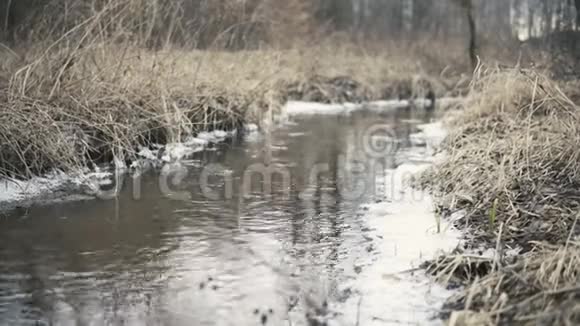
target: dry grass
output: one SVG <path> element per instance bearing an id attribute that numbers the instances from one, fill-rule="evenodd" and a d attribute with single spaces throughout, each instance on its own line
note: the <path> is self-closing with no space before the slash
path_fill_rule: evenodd
<path id="1" fill-rule="evenodd" d="M 513 262 L 493 271 L 480 278 L 476 278 L 471 281 L 465 291 L 451 298 L 446 305 L 448 309 L 458 309 L 452 312 L 450 320 L 459 320 L 461 316 L 471 315 L 472 322 L 476 320 L 482 325 L 577 325 L 580 321 L 580 289 L 579 285 L 580 261 L 580 243 L 575 242 L 559 247 L 540 245 L 534 250 L 517 259 Z M 463 325 L 460 321 L 455 325 Z"/>
<path id="2" fill-rule="evenodd" d="M 264 112 L 276 110 L 288 99 L 328 102 L 361 101 L 400 96 L 420 96 L 419 90 L 434 87 L 439 95 L 448 92 L 450 87 L 439 81 L 450 77 L 431 77 L 420 56 L 410 57 L 405 49 L 394 47 L 378 49 L 369 49 L 331 39 L 314 46 L 301 46 L 238 51 L 210 50 L 186 50 L 171 48 L 155 51 L 125 43 L 116 43 L 94 31 L 93 25 L 98 25 L 98 17 L 88 21 L 68 36 L 47 44 L 3 51 L 6 58 L 0 70 L 1 121 L 0 176 L 27 177 L 44 173 L 53 168 L 69 171 L 100 163 L 109 163 L 115 158 L 129 162 L 135 158 L 140 146 L 179 141 L 202 130 L 237 128 L 246 120 L 260 121 Z"/>
<path id="3" fill-rule="evenodd" d="M 263 113 L 278 110 L 286 100 L 307 100 L 323 102 L 359 102 L 377 99 L 422 97 L 427 90 L 433 90 L 439 96 L 461 94 L 467 87 L 469 63 L 465 55 L 463 41 L 451 41 L 445 44 L 433 44 L 431 40 L 416 39 L 411 42 L 356 43 L 348 36 L 323 34 L 323 29 L 313 24 L 311 4 L 305 0 L 283 5 L 294 19 L 279 16 L 279 0 L 256 0 L 245 2 L 226 0 L 217 1 L 200 13 L 194 2 L 159 0 L 154 1 L 130 0 L 97 1 L 90 4 L 79 0 L 58 0 L 31 17 L 29 36 L 16 48 L 0 47 L 0 145 L 0 176 L 23 177 L 41 174 L 55 168 L 70 171 L 95 164 L 134 160 L 140 146 L 179 141 L 202 130 L 237 128 L 246 120 L 261 121 Z"/>
<path id="4" fill-rule="evenodd" d="M 541 75 L 528 71 L 515 69 L 498 73 L 486 73 L 474 82 L 471 98 L 465 105 L 468 109 L 452 122 L 453 132 L 445 144 L 449 156 L 425 181 L 434 180 L 432 189 L 444 198 L 444 205 L 452 210 L 468 208 L 468 213 L 463 222 L 468 226 L 479 225 L 482 232 L 473 235 L 494 244 L 500 223 L 505 223 L 504 238 L 511 240 L 506 245 L 528 247 L 529 240 L 545 239 L 546 234 L 556 234 L 560 240 L 565 239 L 580 199 L 576 194 L 576 187 L 579 183 L 580 137 L 579 113 L 576 106 L 555 84 Z M 495 221 L 491 223 L 489 215 L 496 202 Z"/>
<path id="5" fill-rule="evenodd" d="M 452 133 L 444 145 L 448 155 L 444 161 L 423 177 L 424 185 L 430 188 L 440 200 L 440 210 L 444 215 L 462 209 L 467 213 L 456 225 L 467 230 L 466 252 L 442 258 L 431 266 L 431 270 L 447 281 L 468 286 L 462 295 L 447 304 L 451 310 L 474 311 L 482 324 L 551 324 L 578 321 L 580 273 L 577 262 L 579 252 L 576 240 L 580 230 L 576 222 L 580 205 L 580 110 L 553 81 L 543 75 L 524 69 L 481 69 L 476 74 L 465 111 L 453 118 L 451 123 Z M 482 258 L 478 252 L 487 249 L 495 249 L 493 257 Z M 511 256 L 507 254 L 512 249 L 520 250 L 521 256 Z"/>

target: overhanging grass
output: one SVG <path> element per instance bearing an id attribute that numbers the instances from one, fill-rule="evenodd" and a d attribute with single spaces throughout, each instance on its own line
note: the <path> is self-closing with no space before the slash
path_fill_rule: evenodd
<path id="1" fill-rule="evenodd" d="M 153 51 L 125 44 L 115 44 L 95 36 L 83 46 L 75 46 L 73 41 L 62 41 L 20 50 L 21 56 L 10 54 L 11 60 L 4 63 L 2 76 L 6 83 L 0 90 L 2 115 L 0 176 L 25 177 L 41 174 L 55 168 L 66 171 L 77 170 L 95 163 L 109 163 L 115 158 L 129 162 L 135 158 L 140 146 L 150 146 L 154 143 L 178 142 L 201 131 L 216 129 L 238 128 L 245 120 L 262 121 L 265 112 L 277 111 L 287 99 L 327 102 L 356 102 L 395 97 L 422 97 L 427 89 L 432 88 L 440 95 L 450 90 L 439 78 L 430 77 L 420 62 L 404 57 L 398 50 L 368 51 L 350 44 L 344 45 L 331 41 L 314 46 L 279 49 L 273 48 L 232 52 L 213 50 L 191 50 L 169 49 Z"/>
<path id="2" fill-rule="evenodd" d="M 466 215 L 455 224 L 467 231 L 466 248 L 433 263 L 430 270 L 444 280 L 467 286 L 463 292 L 449 301 L 447 307 L 453 314 L 452 319 L 466 319 L 483 324 L 537 324 L 545 321 L 549 324 L 577 323 L 579 318 L 580 274 L 577 263 L 579 251 L 577 218 L 580 206 L 580 113 L 577 106 L 561 90 L 556 83 L 541 74 L 522 69 L 486 70 L 480 69 L 474 80 L 465 111 L 454 117 L 450 123 L 451 133 L 444 146 L 447 156 L 443 161 L 422 177 L 423 185 L 430 188 L 438 199 L 443 213 L 464 210 Z M 494 248 L 493 257 L 482 257 L 480 252 Z M 494 223 L 489 221 L 493 211 Z M 520 250 L 516 256 L 513 250 Z"/>

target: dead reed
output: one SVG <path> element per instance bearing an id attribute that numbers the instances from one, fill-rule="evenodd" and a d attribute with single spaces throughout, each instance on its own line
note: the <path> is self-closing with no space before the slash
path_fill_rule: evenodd
<path id="1" fill-rule="evenodd" d="M 95 164 L 135 160 L 140 147 L 179 141 L 200 131 L 237 128 L 247 120 L 259 121 L 265 111 L 278 110 L 287 99 L 328 102 L 361 101 L 401 96 L 419 96 L 416 91 L 433 86 L 442 95 L 448 88 L 435 78 L 428 77 L 420 62 L 403 58 L 399 51 L 367 51 L 353 44 L 341 45 L 331 40 L 313 47 L 275 48 L 242 51 L 165 49 L 153 50 L 100 37 L 90 26 L 101 24 L 88 21 L 68 36 L 50 43 L 5 51 L 2 56 L 11 57 L 2 66 L 0 77 L 1 142 L 0 147 L 0 175 L 12 177 L 28 177 L 41 174 L 55 168 L 65 171 L 77 170 Z"/>
<path id="2" fill-rule="evenodd" d="M 525 69 L 488 69 L 480 67 L 472 83 L 465 111 L 454 117 L 449 125 L 452 131 L 444 146 L 448 157 L 422 177 L 423 185 L 430 188 L 440 200 L 440 210 L 444 215 L 461 210 L 466 214 L 455 224 L 467 231 L 466 247 L 453 255 L 441 258 L 430 266 L 430 270 L 445 281 L 466 286 L 462 293 L 448 302 L 447 307 L 455 313 L 451 321 L 457 325 L 478 322 L 482 324 L 576 324 L 579 317 L 579 293 L 580 275 L 577 262 L 579 253 L 577 240 L 580 229 L 577 225 L 577 218 L 580 207 L 580 169 L 580 112 L 577 107 L 555 82 L 541 74 Z M 492 256 L 481 255 L 491 250 Z"/>

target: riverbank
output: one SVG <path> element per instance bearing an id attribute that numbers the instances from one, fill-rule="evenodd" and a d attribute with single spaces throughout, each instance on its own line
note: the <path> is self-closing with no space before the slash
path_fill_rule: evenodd
<path id="1" fill-rule="evenodd" d="M 81 48 L 53 51 L 49 48 L 31 49 L 3 53 L 8 59 L 2 69 L 0 87 L 0 139 L 0 176 L 22 180 L 57 170 L 67 173 L 102 165 L 130 166 L 144 149 L 152 149 L 156 146 L 182 142 L 202 132 L 217 130 L 231 131 L 242 128 L 245 122 L 261 122 L 269 113 L 277 112 L 287 100 L 303 100 L 327 103 L 360 102 L 380 99 L 424 97 L 427 91 L 432 90 L 439 96 L 449 94 L 462 85 L 459 73 L 447 78 L 455 82 L 450 86 L 429 72 L 437 71 L 437 67 L 425 68 L 417 58 L 406 58 L 401 50 L 365 50 L 352 45 L 328 44 L 313 47 L 278 50 L 228 51 L 183 51 L 177 50 L 151 51 L 138 48 L 109 46 L 98 44 Z"/>
<path id="2" fill-rule="evenodd" d="M 141 146 L 134 160 L 127 165 L 123 162 L 116 161 L 89 169 L 88 167 L 73 172 L 54 171 L 47 174 L 26 179 L 6 178 L 0 181 L 0 212 L 15 209 L 24 209 L 33 205 L 48 204 L 62 201 L 92 199 L 110 195 L 110 188 L 117 182 L 115 177 L 122 177 L 129 172 L 139 174 L 151 169 L 158 170 L 174 163 L 187 165 L 191 158 L 197 153 L 214 150 L 223 143 L 235 143 L 244 139 L 253 139 L 262 134 L 258 125 L 249 123 L 236 130 L 214 130 L 210 132 L 202 131 L 179 142 L 162 144 L 154 143 L 149 147 Z M 268 124 L 269 131 L 283 125 L 296 116 L 351 116 L 356 113 L 379 114 L 391 114 L 395 112 L 411 112 L 415 115 L 423 116 L 426 107 L 432 105 L 430 101 L 422 99 L 407 100 L 372 101 L 361 103 L 345 103 L 327 104 L 314 102 L 290 101 L 283 105 L 272 118 L 274 125 Z M 440 123 L 426 125 L 426 130 L 410 136 L 414 145 L 432 148 L 441 142 L 444 137 Z M 439 98 L 437 102 L 437 110 L 443 112 L 460 105 L 462 98 Z M 436 116 L 432 112 L 427 115 L 432 118 Z"/>
<path id="3" fill-rule="evenodd" d="M 450 134 L 443 147 L 448 156 L 422 177 L 423 186 L 431 190 L 437 199 L 439 214 L 444 218 L 452 218 L 455 225 L 466 232 L 465 245 L 453 254 L 442 257 L 428 266 L 428 270 L 450 286 L 463 286 L 463 291 L 445 303 L 443 313 L 451 325 L 578 324 L 580 270 L 579 215 L 580 199 L 578 195 L 580 147 L 580 113 L 577 106 L 562 89 L 567 87 L 533 71 L 520 69 L 486 70 L 482 68 L 476 74 L 464 111 L 452 115 L 449 120 Z"/>

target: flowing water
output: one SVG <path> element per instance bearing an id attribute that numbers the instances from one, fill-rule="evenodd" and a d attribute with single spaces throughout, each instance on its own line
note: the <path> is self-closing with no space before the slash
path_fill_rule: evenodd
<path id="1" fill-rule="evenodd" d="M 412 135 L 426 119 L 405 108 L 382 113 L 356 112 L 348 115 L 296 117 L 264 134 L 250 134 L 196 154 L 190 160 L 138 175 L 126 175 L 108 188 L 118 190 L 117 198 L 55 203 L 8 212 L 0 221 L 0 325 L 368 325 L 437 323 L 433 318 L 447 293 L 414 268 L 439 248 L 449 249 L 456 240 L 447 232 L 436 233 L 430 200 L 422 193 L 402 186 L 401 179 L 429 162 L 430 148 Z"/>

